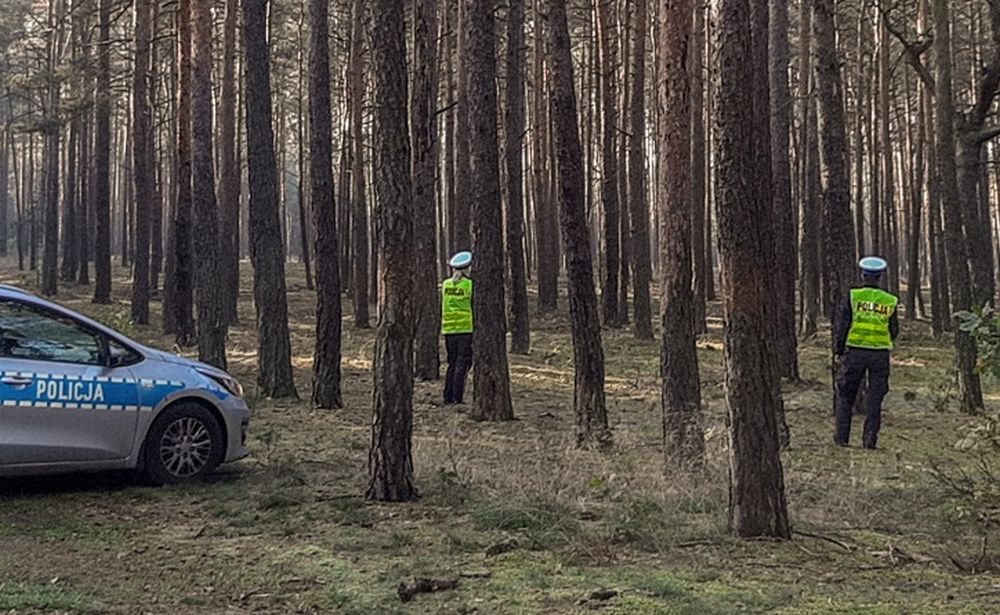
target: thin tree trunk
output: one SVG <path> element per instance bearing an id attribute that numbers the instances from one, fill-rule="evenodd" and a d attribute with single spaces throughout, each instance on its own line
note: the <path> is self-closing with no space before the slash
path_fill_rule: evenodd
<path id="1" fill-rule="evenodd" d="M 525 259 L 523 161 L 525 129 L 524 50 L 524 0 L 511 0 L 507 20 L 505 145 L 507 181 L 506 252 L 511 294 L 508 310 L 508 320 L 511 333 L 511 354 L 528 354 L 530 347 L 530 328 Z"/>
<path id="2" fill-rule="evenodd" d="M 364 0 L 354 0 L 352 18 L 350 57 L 348 80 L 350 115 L 353 149 L 353 166 L 351 171 L 352 231 L 352 249 L 354 260 L 353 285 L 353 301 L 354 323 L 356 328 L 365 329 L 369 327 L 368 285 L 369 281 L 369 265 L 368 216 L 364 164 L 363 107 L 365 90 L 363 55 L 364 49 Z"/>
<path id="3" fill-rule="evenodd" d="M 792 200 L 790 140 L 792 104 L 788 73 L 790 61 L 790 47 L 788 38 L 789 20 L 788 0 L 770 0 L 769 78 L 772 98 L 770 106 L 771 154 L 773 209 L 773 223 L 775 271 L 772 279 L 774 283 L 774 301 L 772 305 L 774 317 L 773 339 L 779 376 L 798 380 L 799 373 L 797 351 L 795 308 L 796 263 L 794 210 Z"/>
<path id="4" fill-rule="evenodd" d="M 827 286 L 826 313 L 834 327 L 831 331 L 831 374 L 835 371 L 833 354 L 835 343 L 833 332 L 836 328 L 840 312 L 839 307 L 845 299 L 855 277 L 854 258 L 856 254 L 854 230 L 851 215 L 850 181 L 848 172 L 846 132 L 842 99 L 840 69 L 836 55 L 833 0 L 814 0 L 814 28 L 817 74 L 817 98 L 820 115 L 819 136 L 823 166 L 823 212 L 824 234 L 821 248 L 825 259 Z M 832 396 L 834 407 L 836 403 L 836 395 Z"/>
<path id="5" fill-rule="evenodd" d="M 279 208 L 277 168 L 273 135 L 269 50 L 267 44 L 267 0 L 242 0 L 246 88 L 255 95 L 244 97 L 246 108 L 247 159 L 249 186 L 249 227 L 250 253 L 254 275 L 253 284 L 258 333 L 257 362 L 257 383 L 263 396 L 272 398 L 297 397 L 292 373 L 285 277 L 285 258 L 280 237 L 274 230 L 279 226 Z"/>
<path id="6" fill-rule="evenodd" d="M 111 231 L 110 213 L 111 111 L 111 61 L 110 56 L 111 0 L 99 0 L 98 6 L 99 20 L 99 49 L 96 96 L 94 213 L 95 243 L 95 275 L 96 281 L 93 302 L 99 304 L 106 304 L 111 302 Z"/>
<path id="7" fill-rule="evenodd" d="M 228 324 L 238 324 L 238 303 L 240 279 L 239 266 L 239 230 L 241 187 L 239 156 L 237 148 L 237 77 L 236 73 L 237 33 L 239 18 L 239 0 L 226 0 L 226 9 L 224 25 L 223 64 L 221 91 L 219 148 L 221 161 L 219 188 L 220 225 L 219 260 L 220 278 L 223 284 L 223 317 Z"/>
<path id="8" fill-rule="evenodd" d="M 695 333 L 699 335 L 707 333 L 706 304 L 707 278 L 706 241 L 706 139 L 704 81 L 705 13 L 707 8 L 696 3 L 694 7 L 694 24 L 689 48 L 690 58 L 691 148 L 691 230 L 693 261 L 693 316 Z M 666 269 L 661 263 L 661 269 L 666 277 Z M 661 241 L 661 254 L 665 249 Z M 661 213 L 661 225 L 665 223 Z"/>
<path id="9" fill-rule="evenodd" d="M 636 0 L 632 17 L 633 36 L 631 54 L 631 93 L 629 105 L 629 204 L 632 229 L 630 247 L 633 274 L 634 334 L 638 339 L 647 340 L 653 338 L 650 291 L 651 277 L 651 263 L 649 229 L 649 212 L 647 198 L 645 160 L 645 67 L 647 22 L 645 0 Z"/>
<path id="10" fill-rule="evenodd" d="M 812 93 L 815 82 L 812 59 L 814 54 L 812 42 L 812 0 L 800 0 L 799 97 L 801 101 L 802 163 L 799 252 L 800 299 L 802 305 L 799 332 L 803 338 L 811 337 L 817 332 L 821 300 L 820 229 L 820 169 L 818 137 L 818 119 L 815 99 Z"/>
<path id="11" fill-rule="evenodd" d="M 412 163 L 415 257 L 424 266 L 416 268 L 414 284 L 416 315 L 415 376 L 422 380 L 436 380 L 439 376 L 439 338 L 441 317 L 436 266 L 432 266 L 437 260 L 436 227 L 436 195 L 435 184 L 437 164 L 436 134 L 437 64 L 435 38 L 437 34 L 437 0 L 413 0 L 413 12 L 414 78 L 411 103 Z"/>
<path id="12" fill-rule="evenodd" d="M 610 326 L 616 326 L 620 323 L 619 312 L 619 276 L 620 230 L 619 195 L 616 154 L 617 126 L 618 121 L 616 87 L 616 68 L 617 60 L 612 28 L 612 0 L 594 0 L 597 4 L 598 28 L 600 36 L 599 55 L 601 126 L 601 153 L 602 170 L 601 192 L 604 215 L 604 276 L 601 290 L 604 324 Z"/>
<path id="13" fill-rule="evenodd" d="M 703 168 L 701 161 L 692 166 L 692 115 L 690 101 L 691 82 L 700 83 L 700 79 L 690 79 L 690 70 L 701 72 L 701 62 L 686 65 L 690 44 L 701 44 L 697 39 L 692 40 L 692 0 L 661 0 L 657 83 L 659 128 L 658 201 L 660 237 L 670 239 L 659 244 L 659 256 L 661 276 L 660 295 L 661 342 L 660 349 L 661 396 L 667 467 L 701 466 L 704 461 L 704 436 L 701 418 L 701 401 L 695 329 L 695 300 L 692 282 L 692 210 L 703 210 L 703 203 L 690 199 L 693 167 Z"/>
<path id="14" fill-rule="evenodd" d="M 551 103 L 552 107 L 561 223 L 569 273 L 569 297 L 575 368 L 574 403 L 577 419 L 577 446 L 609 446 L 611 442 L 604 391 L 605 370 L 596 292 L 594 288 L 589 236 L 584 203 L 582 156 L 578 126 L 571 51 L 566 12 L 566 0 L 547 0 L 546 24 L 550 48 L 549 80 L 552 86 Z"/>
<path id="15" fill-rule="evenodd" d="M 476 259 L 472 269 L 476 285 L 472 300 L 476 326 L 473 343 L 474 385 L 474 406 L 470 415 L 476 420 L 505 421 L 514 419 L 510 393 L 510 381 L 506 347 L 503 230 L 498 150 L 496 71 L 496 58 L 492 0 L 470 0 L 462 27 L 466 48 L 463 53 L 467 75 L 465 98 L 468 103 L 469 181 L 471 192 L 467 193 L 472 205 L 473 245 Z"/>
<path id="16" fill-rule="evenodd" d="M 310 162 L 308 173 L 311 182 L 309 199 L 313 209 L 315 233 L 317 304 L 317 325 L 313 372 L 313 404 L 320 408 L 339 408 L 343 406 L 341 387 L 341 326 L 342 316 L 338 237 L 332 168 L 332 135 L 329 49 L 328 0 L 310 0 L 310 17 L 311 25 L 309 66 L 310 140 L 309 146 Z"/>
<path id="17" fill-rule="evenodd" d="M 219 214 L 215 193 L 215 180 L 213 156 L 212 70 L 212 5 L 193 1 L 191 17 L 193 23 L 192 42 L 193 52 L 191 97 L 192 119 L 192 207 L 194 215 L 196 305 L 198 316 L 198 360 L 223 369 L 226 367 L 226 339 L 227 329 L 223 311 L 224 295 L 223 279 L 219 259 Z"/>
<path id="18" fill-rule="evenodd" d="M 953 304 L 957 310 L 970 309 L 974 301 L 968 263 L 968 251 L 963 226 L 963 211 L 961 206 L 956 166 L 956 143 L 954 125 L 955 114 L 952 75 L 949 4 L 947 0 L 933 0 L 935 80 L 936 160 L 938 169 L 939 189 L 945 224 L 944 230 L 949 282 Z M 955 330 L 956 368 L 961 409 L 967 413 L 976 413 L 984 408 L 979 376 L 975 369 L 977 352 L 975 343 L 967 332 Z"/>
<path id="19" fill-rule="evenodd" d="M 151 70 L 152 14 L 150 0 L 136 0 L 134 7 L 135 17 L 135 65 L 133 71 L 132 115 L 134 139 L 132 151 L 133 157 L 133 177 L 136 213 L 135 252 L 132 286 L 132 319 L 138 324 L 145 325 L 150 323 L 149 253 L 150 249 L 150 207 L 155 189 L 153 125 L 149 77 Z"/>

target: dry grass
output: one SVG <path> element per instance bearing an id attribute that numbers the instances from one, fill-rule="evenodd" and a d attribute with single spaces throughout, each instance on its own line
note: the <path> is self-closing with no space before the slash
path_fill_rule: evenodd
<path id="1" fill-rule="evenodd" d="M 882 450 L 876 452 L 832 447 L 828 379 L 821 340 L 802 347 L 803 380 L 784 389 L 794 448 L 784 455 L 789 503 L 798 537 L 788 544 L 733 541 L 726 533 L 726 441 L 718 314 L 700 348 L 709 458 L 705 473 L 687 476 L 663 467 L 658 400 L 658 347 L 617 330 L 605 332 L 608 401 L 616 445 L 608 453 L 573 448 L 572 357 L 566 320 L 534 314 L 532 355 L 510 358 L 516 421 L 502 424 L 475 423 L 460 411 L 438 407 L 440 383 L 417 383 L 413 453 L 422 500 L 411 505 L 380 505 L 363 503 L 370 419 L 372 333 L 352 330 L 345 317 L 343 411 L 317 411 L 302 401 L 273 402 L 252 397 L 256 412 L 251 435 L 255 457 L 220 471 L 212 484 L 159 489 L 136 486 L 118 474 L 9 481 L 0 491 L 0 610 L 127 613 L 320 612 L 375 613 L 586 613 L 597 605 L 586 599 L 597 588 L 614 588 L 619 595 L 602 605 L 608 613 L 798 613 L 995 612 L 1000 609 L 993 575 L 961 575 L 948 556 L 976 557 L 984 530 L 962 515 L 961 505 L 926 473 L 929 459 L 967 463 L 951 446 L 967 422 L 944 398 L 951 350 L 928 336 L 925 325 L 904 325 L 905 343 L 894 356 L 894 393 L 888 398 Z M 304 289 L 300 270 L 290 267 L 290 294 L 296 378 L 302 397 L 308 399 L 314 296 Z M 127 324 L 126 286 L 119 279 L 113 306 L 92 306 L 88 289 L 68 288 L 59 301 L 121 327 L 143 341 L 168 349 L 172 343 L 155 329 Z M 230 333 L 231 370 L 246 383 L 253 383 L 255 341 L 249 287 L 244 287 L 240 325 Z M 416 576 L 449 577 L 464 574 L 457 590 L 418 597 L 404 606 L 393 591 L 398 582 Z M 7 269 L 0 281 L 34 284 Z M 488 557 L 487 551 L 500 543 L 508 552 Z"/>

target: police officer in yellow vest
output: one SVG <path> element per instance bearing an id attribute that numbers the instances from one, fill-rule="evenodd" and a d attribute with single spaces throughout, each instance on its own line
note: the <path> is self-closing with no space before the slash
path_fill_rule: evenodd
<path id="1" fill-rule="evenodd" d="M 444 404 L 459 404 L 463 403 L 465 385 L 468 372 L 472 365 L 473 310 L 472 305 L 473 281 L 465 274 L 472 263 L 473 258 L 471 252 L 459 252 L 448 262 L 453 271 L 453 275 L 442 283 L 442 332 L 445 338 L 448 364 L 444 395 Z"/>
<path id="2" fill-rule="evenodd" d="M 866 257 L 859 262 L 864 282 L 863 287 L 851 289 L 849 298 L 843 305 L 835 335 L 836 352 L 841 361 L 837 377 L 837 398 L 835 443 L 847 447 L 850 435 L 852 411 L 859 389 L 867 373 L 869 386 L 866 404 L 866 417 L 863 433 L 863 446 L 868 449 L 876 448 L 881 422 L 882 402 L 889 389 L 890 353 L 899 330 L 897 312 L 898 298 L 879 287 L 880 278 L 887 268 L 886 260 L 876 257 Z"/>

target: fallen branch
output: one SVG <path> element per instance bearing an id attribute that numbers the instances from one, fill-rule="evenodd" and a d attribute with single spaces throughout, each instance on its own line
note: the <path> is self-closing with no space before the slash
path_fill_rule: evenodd
<path id="1" fill-rule="evenodd" d="M 402 602 L 408 602 L 412 600 L 415 595 L 422 593 L 431 593 L 449 590 L 456 588 L 459 583 L 459 579 L 448 579 L 444 580 L 424 578 L 414 579 L 414 582 L 409 586 L 405 583 L 401 583 L 397 588 L 397 593 Z"/>
<path id="2" fill-rule="evenodd" d="M 825 535 L 802 531 L 794 530 L 793 534 L 825 541 L 833 544 L 849 552 L 853 552 L 856 548 L 835 538 Z"/>

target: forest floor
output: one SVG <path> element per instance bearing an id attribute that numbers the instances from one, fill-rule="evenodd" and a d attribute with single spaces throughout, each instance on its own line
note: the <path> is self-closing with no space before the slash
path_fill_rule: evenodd
<path id="1" fill-rule="evenodd" d="M 354 331 L 345 301 L 343 411 L 316 411 L 305 401 L 270 402 L 253 396 L 255 341 L 247 269 L 240 306 L 242 323 L 230 332 L 231 369 L 252 391 L 251 458 L 222 468 L 209 483 L 182 487 L 146 488 L 120 473 L 0 481 L 0 612 L 141 613 L 586 613 L 941 613 L 1000 613 L 1000 542 L 955 492 L 934 476 L 933 467 L 973 471 L 978 459 L 954 446 L 974 420 L 959 414 L 949 392 L 950 344 L 930 338 L 928 325 L 903 322 L 879 451 L 860 450 L 858 423 L 851 449 L 834 448 L 824 339 L 805 342 L 800 352 L 803 380 L 783 387 L 793 446 L 783 456 L 790 513 L 796 534 L 792 542 L 740 541 L 726 533 L 727 474 L 720 321 L 714 305 L 711 332 L 699 342 L 709 463 L 705 473 L 693 477 L 665 470 L 661 445 L 657 342 L 636 342 L 628 331 L 605 331 L 608 406 L 616 444 L 608 453 L 575 450 L 573 437 L 572 352 L 566 318 L 532 316 L 532 355 L 510 359 L 516 421 L 497 425 L 472 422 L 461 409 L 439 407 L 441 383 L 417 383 L 415 406 L 414 460 L 421 499 L 414 504 L 376 505 L 363 501 L 370 430 L 372 331 Z M 290 265 L 290 304 L 297 385 L 308 400 L 315 295 L 305 289 L 300 269 Z M 156 328 L 129 325 L 126 280 L 119 276 L 112 306 L 92 306 L 89 288 L 69 288 L 58 300 L 159 348 L 173 346 Z M 460 580 L 457 588 L 401 601 L 395 588 L 417 576 Z M 34 287 L 35 280 L 5 268 L 0 281 Z M 988 382 L 988 404 L 996 408 L 998 385 Z"/>

